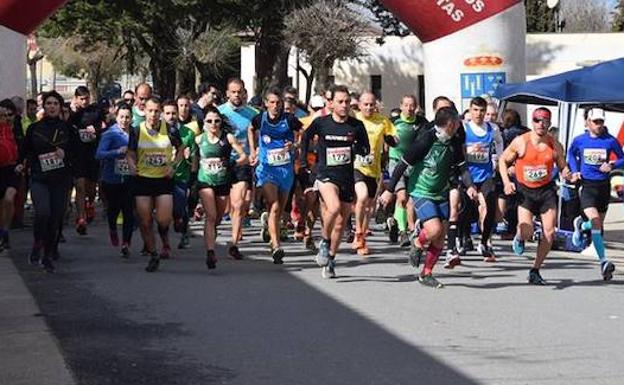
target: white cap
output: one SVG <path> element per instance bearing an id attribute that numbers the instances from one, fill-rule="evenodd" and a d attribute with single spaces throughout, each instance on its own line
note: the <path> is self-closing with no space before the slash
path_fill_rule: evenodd
<path id="1" fill-rule="evenodd" d="M 605 112 L 603 109 L 599 108 L 593 108 L 588 111 L 588 119 L 592 121 L 600 120 L 604 121 L 605 119 Z"/>
<path id="2" fill-rule="evenodd" d="M 310 100 L 309 104 L 311 108 L 321 108 L 325 107 L 325 101 L 323 97 L 319 95 L 313 95 Z"/>

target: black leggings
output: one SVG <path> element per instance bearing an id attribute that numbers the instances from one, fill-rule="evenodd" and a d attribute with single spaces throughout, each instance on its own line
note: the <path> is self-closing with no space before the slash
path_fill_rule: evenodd
<path id="1" fill-rule="evenodd" d="M 120 184 L 110 184 L 102 182 L 102 190 L 108 202 L 107 213 L 107 218 L 110 231 L 117 231 L 117 218 L 120 212 L 123 214 L 123 227 L 122 242 L 130 244 L 132 236 L 134 223 L 134 216 L 133 205 L 134 199 L 131 192 L 130 183 L 128 182 Z"/>
<path id="2" fill-rule="evenodd" d="M 31 196 L 33 203 L 35 214 L 33 230 L 34 236 L 34 248 L 39 249 L 43 246 L 44 252 L 44 258 L 51 257 L 57 247 L 58 237 L 65 212 L 71 180 L 68 178 L 59 178 L 51 182 L 33 181 L 31 187 Z"/>

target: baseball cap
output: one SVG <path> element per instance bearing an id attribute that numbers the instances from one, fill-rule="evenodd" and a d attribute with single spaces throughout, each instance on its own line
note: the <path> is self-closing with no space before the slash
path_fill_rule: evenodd
<path id="1" fill-rule="evenodd" d="M 604 121 L 605 119 L 605 112 L 603 109 L 599 108 L 593 108 L 588 111 L 588 119 L 592 121 L 600 120 Z"/>
<path id="2" fill-rule="evenodd" d="M 323 97 L 319 95 L 313 95 L 310 100 L 310 102 L 309 104 L 311 108 L 321 108 L 325 107 L 325 101 Z"/>
<path id="3" fill-rule="evenodd" d="M 533 119 L 538 119 L 551 120 L 551 113 L 548 109 L 544 108 L 539 108 L 535 110 L 534 109 L 532 116 Z"/>

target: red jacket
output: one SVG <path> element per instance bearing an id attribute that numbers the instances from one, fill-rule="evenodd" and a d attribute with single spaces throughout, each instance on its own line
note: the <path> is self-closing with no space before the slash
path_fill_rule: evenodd
<path id="1" fill-rule="evenodd" d="M 12 126 L 6 123 L 0 123 L 0 167 L 8 166 L 16 164 L 18 159 L 18 148 L 15 139 Z"/>

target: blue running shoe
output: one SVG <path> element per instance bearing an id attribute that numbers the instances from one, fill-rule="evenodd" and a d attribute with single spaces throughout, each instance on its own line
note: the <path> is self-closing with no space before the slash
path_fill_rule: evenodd
<path id="1" fill-rule="evenodd" d="M 573 223 L 573 227 L 574 231 L 572 237 L 572 242 L 574 246 L 578 248 L 581 247 L 582 241 L 582 230 L 581 225 L 582 227 L 583 220 L 581 216 L 579 216 L 574 219 Z"/>
<path id="2" fill-rule="evenodd" d="M 524 252 L 525 248 L 525 242 L 517 239 L 517 237 L 514 237 L 512 244 L 512 248 L 514 253 L 518 256 L 522 256 Z"/>
<path id="3" fill-rule="evenodd" d="M 318 249 L 319 249 L 317 254 L 316 257 L 316 262 L 318 266 L 323 267 L 327 266 L 330 260 L 329 257 L 329 241 L 325 240 L 326 239 L 321 239 L 319 243 Z"/>

